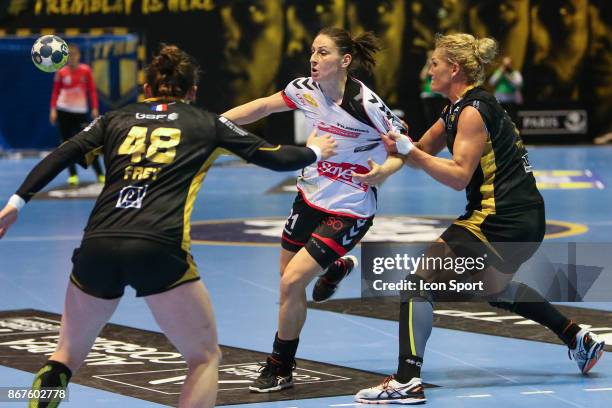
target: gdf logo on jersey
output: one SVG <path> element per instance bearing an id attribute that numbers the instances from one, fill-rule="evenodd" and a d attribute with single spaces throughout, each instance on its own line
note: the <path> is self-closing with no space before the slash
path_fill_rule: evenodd
<path id="1" fill-rule="evenodd" d="M 146 194 L 147 189 L 149 185 L 146 185 L 142 187 L 134 186 L 128 186 L 121 189 L 117 203 L 115 208 L 133 208 L 140 209 L 142 206 L 142 202 Z"/>
<path id="2" fill-rule="evenodd" d="M 145 119 L 160 120 L 164 119 L 169 121 L 173 121 L 177 119 L 179 117 L 178 113 L 162 114 L 154 114 L 136 113 L 135 116 L 136 119 Z"/>

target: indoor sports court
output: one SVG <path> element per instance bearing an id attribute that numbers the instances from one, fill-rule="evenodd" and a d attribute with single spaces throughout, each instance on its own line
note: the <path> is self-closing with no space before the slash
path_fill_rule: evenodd
<path id="1" fill-rule="evenodd" d="M 278 308 L 278 237 L 292 200 L 290 173 L 275 173 L 225 157 L 210 170 L 193 213 L 193 254 L 213 300 L 224 357 L 220 368 L 218 405 L 242 407 L 354 407 L 353 394 L 361 388 L 372 385 L 395 369 L 397 356 L 397 304 L 375 299 L 362 305 L 359 271 L 348 277 L 332 300 L 309 309 L 299 351 L 295 388 L 277 393 L 253 395 L 247 388 L 257 371 L 257 362 L 265 358 L 275 331 Z M 501 310 L 478 304 L 446 303 L 436 316 L 423 371 L 428 384 L 427 394 L 430 406 L 474 407 L 557 406 L 587 407 L 608 405 L 612 399 L 612 361 L 605 355 L 588 376 L 582 376 L 567 355 L 567 348 L 543 327 L 526 325 L 524 319 L 508 318 Z M 0 308 L 2 317 L 0 378 L 3 386 L 29 387 L 33 375 L 53 347 L 71 265 L 71 253 L 78 244 L 94 200 L 65 198 L 35 200 L 22 212 L 20 221 L 0 243 L 2 293 Z M 160 333 L 143 300 L 135 298 L 129 288 L 93 353 L 71 384 L 68 406 L 168 406 L 176 402 L 185 369 L 176 355 L 164 354 L 174 350 Z M 546 175 L 547 186 L 541 190 L 547 203 L 549 242 L 608 242 L 612 228 L 607 212 L 610 200 L 609 187 L 612 177 L 608 164 L 612 147 L 537 147 L 529 149 L 533 166 Z M 389 228 L 406 243 L 426 239 L 462 210 L 462 194 L 437 184 L 421 172 L 405 169 L 391 178 L 380 191 L 380 211 L 371 234 L 378 238 L 377 227 Z M 565 312 L 608 340 L 612 334 L 612 303 L 567 303 Z M 38 159 L 7 157 L 0 160 L 2 178 L 0 194 L 8 197 Z M 67 191 L 61 176 L 48 187 L 56 192 Z M 110 341 L 129 343 L 119 351 Z M 20 317 L 28 320 L 21 324 L 10 324 Z M 353 253 L 360 258 L 359 246 Z"/>
<path id="2" fill-rule="evenodd" d="M 433 408 L 612 407 L 612 107 L 612 19 L 608 0 L 9 0 L 0 0 L 0 245 L 0 406 L 58 407 L 29 399 L 27 392 L 68 389 L 59 407 L 145 407 L 322 408 L 424 403 Z M 377 290 L 380 283 L 433 283 L 413 273 L 437 254 L 432 245 L 440 237 L 455 246 L 443 248 L 455 264 L 437 268 L 474 287 L 434 300 L 435 288 Z M 511 273 L 494 278 L 514 277 L 498 298 L 474 301 L 479 274 L 463 274 L 474 244 L 488 267 Z M 390 152 L 419 168 L 398 165 L 399 171 L 378 185 L 371 158 L 382 164 Z M 124 296 L 97 338 L 97 328 L 127 282 Z M 216 345 L 207 296 L 212 303 L 222 357 L 216 370 Z M 61 167 L 63 171 L 37 192 L 46 176 Z M 303 170 L 276 172 L 251 164 Z M 533 256 L 523 251 L 533 243 L 540 245 Z M 90 353 L 76 352 L 96 338 Z"/>

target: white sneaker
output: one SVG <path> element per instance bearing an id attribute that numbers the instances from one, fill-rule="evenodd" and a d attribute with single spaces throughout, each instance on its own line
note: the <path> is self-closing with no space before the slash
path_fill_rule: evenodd
<path id="1" fill-rule="evenodd" d="M 604 340 L 599 339 L 597 335 L 582 328 L 576 335 L 576 345 L 574 349 L 569 349 L 568 354 L 570 358 L 575 360 L 580 370 L 583 374 L 587 374 L 600 358 L 603 354 L 605 344 Z"/>
<path id="2" fill-rule="evenodd" d="M 420 378 L 412 378 L 408 383 L 404 384 L 398 382 L 393 375 L 386 378 L 380 385 L 359 391 L 355 396 L 355 401 L 360 403 L 369 404 L 400 404 L 404 405 L 415 404 L 421 404 L 426 402 L 423 385 Z"/>

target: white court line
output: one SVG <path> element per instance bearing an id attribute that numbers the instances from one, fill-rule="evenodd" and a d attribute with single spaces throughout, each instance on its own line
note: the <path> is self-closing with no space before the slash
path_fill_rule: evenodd
<path id="1" fill-rule="evenodd" d="M 612 391 L 612 388 L 587 388 L 589 389 L 585 389 L 583 390 L 589 392 L 606 391 Z"/>
<path id="2" fill-rule="evenodd" d="M 225 275 L 229 278 L 235 279 L 251 285 L 258 288 L 277 295 L 280 293 L 278 291 L 273 289 L 266 286 L 261 285 L 253 281 L 229 274 Z"/>
<path id="3" fill-rule="evenodd" d="M 515 384 L 519 384 L 519 382 L 496 372 L 482 367 L 477 366 L 468 362 L 442 352 L 429 348 L 428 350 L 447 358 L 451 359 L 463 364 L 482 371 L 492 374 L 509 382 Z M 359 326 L 365 327 L 375 332 L 385 335 L 385 336 L 397 339 L 399 336 L 375 328 L 363 323 L 358 322 L 348 318 L 342 314 L 338 314 L 340 318 L 344 320 Z M 553 394 L 544 394 L 578 408 L 583 408 L 583 406 L 564 399 Z M 536 388 L 534 391 L 538 391 Z"/>
<path id="4" fill-rule="evenodd" d="M 479 398 L 492 397 L 492 395 L 490 394 L 473 394 L 475 395 L 471 395 L 457 396 L 457 398 Z"/>
<path id="5" fill-rule="evenodd" d="M 337 407 L 354 406 L 361 406 L 364 404 L 358 403 L 347 403 L 345 404 L 333 404 L 328 406 L 331 407 Z"/>
<path id="6" fill-rule="evenodd" d="M 519 394 L 526 395 L 545 394 L 552 394 L 555 392 L 551 390 L 544 390 L 542 391 L 536 391 L 522 392 Z"/>

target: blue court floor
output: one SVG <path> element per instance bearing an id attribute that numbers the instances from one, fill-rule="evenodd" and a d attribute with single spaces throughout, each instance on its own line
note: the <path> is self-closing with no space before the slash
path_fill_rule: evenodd
<path id="1" fill-rule="evenodd" d="M 559 345 L 445 329 L 434 328 L 428 344 L 423 371 L 424 380 L 439 387 L 427 390 L 428 407 L 608 407 L 612 406 L 612 358 L 606 355 L 587 378 L 579 374 L 574 362 L 568 359 L 566 347 Z M 0 311 L 32 308 L 60 314 L 71 267 L 70 256 L 79 241 L 94 200 L 34 200 L 21 212 L 19 221 L 0 243 Z M 203 279 L 211 294 L 217 319 L 220 344 L 264 352 L 270 351 L 276 327 L 278 307 L 278 246 L 221 244 L 193 244 L 192 251 Z M 581 225 L 577 234 L 554 238 L 559 241 L 612 242 L 612 147 L 530 147 L 530 158 L 535 170 L 544 171 L 542 178 L 547 188 L 541 190 L 546 201 L 547 219 Z M 310 310 L 301 336 L 298 357 L 383 374 L 394 373 L 397 360 L 397 322 L 314 310 Z M 248 166 L 213 166 L 203 185 L 193 213 L 192 221 L 256 218 L 280 219 L 287 216 L 293 199 L 293 194 L 269 194 L 265 193 L 290 176 Z M 465 204 L 465 195 L 438 184 L 423 173 L 404 168 L 381 188 L 379 199 L 379 215 L 454 216 L 461 214 Z M 153 407 L 154 403 L 73 383 L 69 401 L 62 407 Z M 159 331 L 143 300 L 136 298 L 129 288 L 110 322 L 141 329 Z M 0 159 L 0 200 L 8 200 L 37 159 Z M 270 407 L 281 408 L 348 407 L 357 405 L 349 395 L 344 396 L 255 404 L 230 405 L 241 408 Z M 28 387 L 33 377 L 31 373 L 0 366 L 0 387 Z M 335 298 L 351 298 L 360 296 L 360 278 L 354 273 L 341 288 Z M 573 304 L 577 306 L 612 311 L 612 303 L 601 302 L 596 304 Z M 65 184 L 68 173 L 61 173 L 49 187 Z M 93 180 L 93 172 L 80 169 L 81 180 Z M 346 394 L 358 391 L 350 388 Z M 358 247 L 353 254 L 360 256 Z"/>

